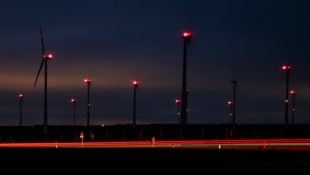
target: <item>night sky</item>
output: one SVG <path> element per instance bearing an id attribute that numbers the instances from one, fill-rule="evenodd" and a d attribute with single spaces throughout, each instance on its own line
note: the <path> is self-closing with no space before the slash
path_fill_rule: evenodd
<path id="1" fill-rule="evenodd" d="M 188 49 L 188 74 L 189 101 L 188 124 L 219 124 L 231 122 L 227 101 L 232 98 L 233 92 L 232 80 L 237 80 L 236 99 L 236 124 L 284 124 L 284 106 L 286 73 L 280 69 L 283 64 L 292 64 L 289 87 L 296 90 L 295 113 L 295 123 L 305 124 L 310 123 L 310 51 L 310 5 L 309 1 L 283 0 L 152 0 L 64 0 L 43 1 L 5 0 L 0 3 L 0 78 L 0 125 L 19 125 L 19 93 L 24 93 L 23 110 L 23 125 L 43 124 L 44 80 L 44 69 L 40 75 L 37 85 L 34 89 L 34 81 L 42 59 L 41 55 L 40 24 L 42 27 L 46 50 L 53 53 L 55 58 L 48 62 L 48 125 L 71 125 L 73 121 L 73 105 L 69 102 L 72 97 L 77 98 L 76 123 L 80 125 L 86 125 L 87 101 L 87 87 L 83 80 L 89 77 L 92 82 L 90 90 L 90 125 L 111 124 L 126 124 L 132 122 L 133 90 L 131 82 L 135 79 L 140 82 L 137 94 L 137 124 L 169 123 L 177 123 L 177 106 L 174 100 L 181 97 L 183 41 L 181 37 L 181 33 L 189 29 L 192 33 L 192 39 Z"/>

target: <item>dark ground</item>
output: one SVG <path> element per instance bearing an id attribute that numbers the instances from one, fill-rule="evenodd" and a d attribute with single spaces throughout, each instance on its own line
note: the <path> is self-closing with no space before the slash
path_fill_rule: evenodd
<path id="1" fill-rule="evenodd" d="M 107 148 L 12 148 L 4 148 L 0 150 L 1 171 L 13 173 L 15 172 L 49 174 L 62 174 L 66 173 L 91 174 L 171 174 L 209 174 L 228 173 L 239 174 L 243 173 L 250 174 L 264 173 L 264 174 L 293 172 L 299 174 L 304 173 L 308 174 L 310 169 L 310 152 L 304 151 L 248 150 L 208 150 L 204 149 L 156 148 L 121 148 L 117 149 Z"/>

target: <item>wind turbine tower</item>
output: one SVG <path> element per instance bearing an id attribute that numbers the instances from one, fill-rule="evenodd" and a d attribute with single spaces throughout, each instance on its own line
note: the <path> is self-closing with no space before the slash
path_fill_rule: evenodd
<path id="1" fill-rule="evenodd" d="M 47 62 L 53 58 L 53 55 L 50 53 L 46 53 L 45 49 L 45 45 L 44 43 L 42 27 L 40 26 L 41 44 L 41 52 L 42 60 L 38 71 L 36 76 L 34 84 L 34 88 L 35 88 L 41 71 L 44 64 L 44 111 L 43 128 L 43 132 L 45 136 L 47 135 L 48 131 L 48 113 L 47 108 L 48 110 L 47 90 L 47 71 L 48 73 L 47 66 Z"/>

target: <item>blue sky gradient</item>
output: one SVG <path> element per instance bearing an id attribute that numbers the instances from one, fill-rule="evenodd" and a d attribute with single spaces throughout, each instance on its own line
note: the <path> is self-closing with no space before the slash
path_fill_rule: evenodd
<path id="1" fill-rule="evenodd" d="M 72 125 L 72 104 L 68 101 L 74 96 L 77 100 L 77 124 L 86 125 L 86 84 L 82 82 L 85 77 L 92 79 L 90 121 L 91 125 L 104 124 L 126 124 L 132 122 L 132 101 L 133 97 L 131 81 L 135 79 L 141 81 L 137 94 L 137 124 L 162 123 L 177 123 L 177 107 L 173 100 L 181 97 L 182 55 L 183 42 L 180 34 L 189 29 L 193 34 L 188 55 L 188 68 L 189 104 L 188 123 L 207 124 L 230 123 L 227 100 L 231 99 L 233 90 L 231 80 L 237 80 L 236 123 L 271 124 L 284 122 L 285 73 L 280 69 L 282 64 L 291 64 L 293 68 L 290 75 L 290 88 L 297 90 L 295 123 L 310 123 L 310 71 L 309 67 L 310 27 L 310 3 L 306 1 L 281 0 L 256 0 L 252 1 L 242 0 L 213 0 L 209 1 L 201 0 L 194 1 L 186 0 L 118 0 L 94 1 L 80 0 L 31 1 L 14 0 L 1 2 L 0 11 L 0 58 L 0 125 L 19 125 L 19 105 L 18 92 L 24 93 L 23 114 L 23 125 L 43 124 L 43 74 L 41 74 L 36 89 L 33 85 L 41 60 L 40 25 L 42 25 L 46 49 L 55 54 L 55 59 L 48 62 L 48 124 L 57 125 Z"/>

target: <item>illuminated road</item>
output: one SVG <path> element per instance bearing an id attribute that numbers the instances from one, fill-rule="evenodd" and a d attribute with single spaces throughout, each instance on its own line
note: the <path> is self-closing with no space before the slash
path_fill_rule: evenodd
<path id="1" fill-rule="evenodd" d="M 238 173 L 243 172 L 252 172 L 262 171 L 262 173 L 268 172 L 270 168 L 277 169 L 277 173 L 282 172 L 287 172 L 287 169 L 293 170 L 294 173 L 302 169 L 307 170 L 310 168 L 310 138 L 304 139 L 260 139 L 206 140 L 155 140 L 107 142 L 109 141 L 95 142 L 84 142 L 81 140 L 78 142 L 60 142 L 12 143 L 0 143 L 0 160 L 3 168 L 7 168 L 10 173 L 13 170 L 19 170 L 19 168 L 12 169 L 12 165 L 24 166 L 30 164 L 22 171 L 27 170 L 31 173 L 37 167 L 58 173 L 61 171 L 67 171 L 73 173 L 80 173 L 82 169 L 89 174 L 96 174 L 103 171 L 116 173 L 133 172 L 136 174 L 149 174 L 146 172 L 153 172 L 150 174 L 200 174 L 205 171 L 224 173 L 228 170 L 238 170 Z"/>
<path id="2" fill-rule="evenodd" d="M 7 143 L 0 143 L 0 148 L 178 148 L 201 149 L 221 149 L 252 150 L 299 150 L 310 151 L 310 138 L 305 138 L 303 139 L 239 139 L 203 140 L 158 140 L 132 141 L 118 141 L 112 142 L 108 141 L 96 142 L 85 142 L 82 140 L 78 142 L 37 142 L 25 143 L 21 142 Z"/>

